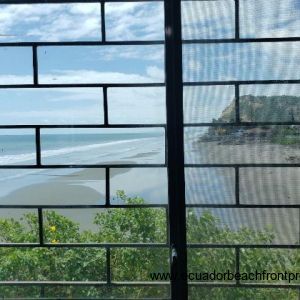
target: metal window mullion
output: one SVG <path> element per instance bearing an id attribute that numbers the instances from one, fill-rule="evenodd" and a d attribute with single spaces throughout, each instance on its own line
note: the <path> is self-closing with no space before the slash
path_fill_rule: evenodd
<path id="1" fill-rule="evenodd" d="M 114 3 L 119 3 L 123 1 L 121 0 L 1 0 L 1 4 L 5 4 L 9 5 L 12 4 L 16 5 L 29 4 L 50 4 L 48 3 L 55 4 L 59 4 L 66 3 L 64 4 L 73 3 L 84 3 L 82 4 L 91 3 L 107 2 Z M 123 2 L 163 2 L 163 0 L 126 0 Z M 184 1 L 191 1 L 189 0 L 181 0 Z"/>
<path id="2" fill-rule="evenodd" d="M 268 79 L 270 80 L 227 80 L 199 81 L 187 81 L 182 84 L 185 86 L 202 86 L 223 85 L 237 85 L 235 84 L 244 85 L 249 85 L 264 84 L 262 85 L 271 84 L 300 84 L 300 79 L 286 79 L 272 80 Z"/>
<path id="3" fill-rule="evenodd" d="M 61 47 L 66 46 L 101 46 L 134 45 L 164 45 L 164 40 L 131 40 L 125 41 L 121 40 L 111 41 L 87 41 L 65 41 L 47 42 L 43 41 L 21 42 L 0 42 L 0 47 L 36 47 L 40 46 L 44 47 L 53 46 Z M 199 39 L 183 40 L 182 43 L 185 44 L 220 44 L 229 43 L 233 44 L 248 43 L 271 43 L 294 42 L 300 42 L 300 37 L 270 37 L 268 38 L 241 38 L 209 39 Z"/>
<path id="4" fill-rule="evenodd" d="M 235 170 L 235 195 L 236 205 L 239 206 L 240 204 L 240 184 L 239 179 L 240 175 L 239 171 L 239 167 L 236 167 Z"/>
<path id="5" fill-rule="evenodd" d="M 39 237 L 39 244 L 40 246 L 44 246 L 44 234 L 43 217 L 43 210 L 42 208 L 38 208 L 38 221 Z"/>
<path id="6" fill-rule="evenodd" d="M 255 163 L 244 163 L 236 164 L 218 163 L 198 164 L 190 164 L 190 163 L 185 165 L 186 167 L 190 167 L 190 168 L 194 167 L 199 168 L 207 168 L 226 167 L 238 167 L 242 168 L 263 167 L 300 167 L 300 163 L 287 164 L 285 163 Z"/>
<path id="7" fill-rule="evenodd" d="M 46 296 L 45 291 L 45 286 L 41 286 L 40 289 L 40 298 L 42 298 Z"/>
<path id="8" fill-rule="evenodd" d="M 240 122 L 240 100 L 239 102 L 240 94 L 240 88 L 239 84 L 236 84 L 235 87 L 235 121 L 238 125 Z"/>
<path id="9" fill-rule="evenodd" d="M 254 208 L 269 208 L 269 209 L 273 208 L 277 208 L 281 209 L 286 208 L 291 208 L 298 209 L 300 208 L 300 204 L 187 204 L 186 206 L 190 208 Z"/>
<path id="10" fill-rule="evenodd" d="M 32 55 L 33 71 L 33 83 L 34 85 L 38 85 L 39 82 L 38 77 L 38 58 L 37 47 L 38 46 L 34 45 L 32 47 Z"/>
<path id="11" fill-rule="evenodd" d="M 240 30 L 239 26 L 240 22 L 239 23 L 240 18 L 239 11 L 239 0 L 235 0 L 235 39 L 238 40 L 240 39 Z"/>
<path id="12" fill-rule="evenodd" d="M 165 58 L 166 90 L 167 120 L 167 132 L 168 154 L 167 160 L 168 174 L 169 220 L 170 242 L 172 246 L 172 251 L 175 255 L 176 259 L 171 262 L 171 274 L 175 276 L 171 281 L 171 298 L 174 300 L 183 300 L 187 299 L 188 291 L 186 278 L 179 278 L 183 275 L 187 273 L 186 225 L 185 200 L 184 171 L 184 144 L 183 121 L 183 93 L 182 70 L 182 50 L 181 27 L 181 0 L 164 0 L 165 24 Z"/>
<path id="13" fill-rule="evenodd" d="M 38 126 L 35 130 L 35 140 L 36 156 L 36 166 L 39 167 L 41 166 L 41 138 L 40 129 Z"/>
<path id="14" fill-rule="evenodd" d="M 56 248 L 104 248 L 135 248 L 133 249 L 142 248 L 153 248 L 165 249 L 170 248 L 168 244 L 160 243 L 162 244 L 148 243 L 139 243 L 141 244 L 131 243 L 126 244 L 124 243 L 84 243 L 60 243 L 56 244 L 50 243 L 44 243 L 42 246 L 38 243 L 0 243 L 0 248 Z M 225 244 L 196 244 L 192 244 L 188 244 L 187 247 L 193 249 L 233 249 L 237 248 L 244 249 L 281 249 L 300 250 L 300 244 Z"/>
<path id="15" fill-rule="evenodd" d="M 300 122 L 234 122 L 232 123 L 188 123 L 184 124 L 184 127 L 209 127 L 207 126 L 214 127 L 222 127 L 241 126 L 264 126 L 281 125 L 279 126 L 286 125 L 300 125 Z"/>
<path id="16" fill-rule="evenodd" d="M 118 165 L 118 164 L 113 165 L 99 164 L 79 164 L 81 165 L 75 164 L 65 164 L 59 165 L 55 164 L 51 165 L 39 165 L 33 164 L 35 165 L 0 165 L 0 169 L 55 169 L 76 168 L 87 168 L 85 169 L 103 168 L 109 167 L 116 168 L 147 168 L 165 168 L 167 164 L 141 164 L 137 165 L 133 164 L 122 164 Z"/>
<path id="17" fill-rule="evenodd" d="M 101 30 L 102 38 L 102 42 L 106 42 L 106 30 L 105 13 L 105 2 L 101 1 Z"/>
<path id="18" fill-rule="evenodd" d="M 298 242 L 300 245 L 300 203 L 299 206 L 298 215 L 299 213 L 298 218 L 299 225 L 298 223 L 298 229 L 299 233 L 297 234 L 299 234 L 299 238 Z"/>
<path id="19" fill-rule="evenodd" d="M 106 249 L 106 269 L 107 273 L 106 275 L 107 285 L 110 286 L 111 284 L 111 249 L 112 248 L 108 247 Z"/>
<path id="20" fill-rule="evenodd" d="M 104 126 L 109 126 L 109 122 L 108 107 L 107 91 L 107 87 L 103 87 L 103 103 L 104 119 Z"/>
<path id="21" fill-rule="evenodd" d="M 235 261 L 235 265 L 236 269 L 235 270 L 236 274 L 239 274 L 240 272 L 240 247 L 236 247 L 235 250 L 235 257 L 236 257 Z M 240 279 L 238 279 L 237 281 L 236 279 L 236 284 L 239 285 L 240 283 Z"/>
<path id="22" fill-rule="evenodd" d="M 105 169 L 105 188 L 106 192 L 104 193 L 106 194 L 105 205 L 106 207 L 110 207 L 110 169 L 109 167 Z"/>

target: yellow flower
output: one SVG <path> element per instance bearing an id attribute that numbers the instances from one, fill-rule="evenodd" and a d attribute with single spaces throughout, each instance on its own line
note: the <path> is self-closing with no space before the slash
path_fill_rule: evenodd
<path id="1" fill-rule="evenodd" d="M 56 230 L 56 226 L 50 226 L 50 231 L 55 232 Z"/>
<path id="2" fill-rule="evenodd" d="M 53 244 L 57 244 L 58 242 L 58 240 L 54 239 L 50 242 Z"/>

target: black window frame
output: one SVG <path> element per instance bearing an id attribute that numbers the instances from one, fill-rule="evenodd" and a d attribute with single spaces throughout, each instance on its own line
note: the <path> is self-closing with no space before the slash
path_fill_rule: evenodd
<path id="1" fill-rule="evenodd" d="M 33 208 L 37 210 L 39 223 L 39 243 L 23 244 L 0 244 L 0 247 L 82 247 L 105 248 L 107 259 L 107 282 L 15 282 L 8 281 L 0 282 L 0 286 L 41 286 L 41 297 L 43 297 L 45 286 L 69 285 L 84 286 L 93 286 L 114 285 L 110 278 L 110 250 L 115 247 L 138 247 L 153 248 L 162 247 L 170 250 L 171 272 L 174 276 L 171 281 L 171 299 L 178 299 L 182 300 L 188 298 L 188 282 L 179 275 L 187 273 L 187 248 L 212 249 L 234 249 L 236 257 L 236 270 L 240 270 L 240 249 L 262 248 L 273 249 L 300 249 L 300 245 L 267 245 L 199 244 L 187 244 L 186 237 L 186 208 L 200 207 L 205 208 L 289 208 L 300 209 L 300 204 L 290 205 L 244 205 L 239 202 L 239 171 L 241 167 L 300 167 L 300 163 L 286 164 L 184 164 L 184 129 L 188 127 L 221 126 L 293 125 L 300 125 L 300 122 L 241 122 L 240 117 L 239 100 L 240 94 L 239 90 L 241 85 L 262 84 L 300 84 L 300 80 L 251 80 L 183 82 L 182 71 L 182 45 L 189 44 L 248 43 L 262 43 L 291 42 L 300 41 L 300 37 L 266 38 L 240 38 L 239 0 L 232 0 L 235 4 L 235 37 L 228 39 L 204 39 L 182 40 L 181 31 L 181 3 L 188 0 L 43 0 L 1 0 L 0 4 L 19 4 L 82 3 L 100 3 L 102 41 L 46 42 L 6 42 L 0 43 L 0 47 L 31 47 L 32 51 L 33 71 L 33 84 L 12 84 L 0 85 L 0 89 L 23 88 L 95 87 L 102 88 L 103 92 L 104 125 L 1 125 L 0 129 L 22 129 L 27 128 L 35 130 L 36 156 L 36 165 L 1 165 L 0 169 L 101 168 L 105 169 L 106 175 L 106 203 L 102 205 L 62 205 L 58 206 L 40 205 L 0 205 L 0 208 Z M 166 211 L 168 223 L 168 238 L 165 244 L 55 244 L 45 243 L 43 231 L 43 210 L 49 208 L 70 208 L 74 209 L 95 208 L 121 208 L 138 207 L 134 205 L 111 205 L 110 200 L 110 169 L 115 168 L 152 168 L 163 167 L 168 169 L 168 205 L 147 204 L 142 207 L 163 207 Z M 131 84 L 108 84 L 104 83 L 82 84 L 40 84 L 38 69 L 38 47 L 57 46 L 106 46 L 128 45 L 165 45 L 165 82 L 159 83 Z M 41 130 L 47 128 L 164 128 L 166 136 L 166 160 L 164 164 L 128 165 L 44 165 L 41 161 Z M 111 2 L 163 2 L 165 17 L 165 41 L 158 40 L 150 41 L 107 41 L 105 31 L 105 4 Z M 110 125 L 108 119 L 108 108 L 107 89 L 114 87 L 166 87 L 167 124 L 126 124 Z M 212 85 L 233 85 L 235 89 L 235 104 L 236 119 L 234 123 L 183 123 L 183 86 L 210 86 Z M 184 171 L 185 167 L 202 168 L 223 167 L 235 169 L 235 204 L 185 204 L 185 192 Z M 203 282 L 189 283 L 190 286 L 248 288 L 291 288 L 300 290 L 300 285 L 284 284 L 243 284 L 237 281 L 236 283 L 209 283 Z M 153 282 L 143 283 L 134 282 L 123 284 L 129 286 L 160 286 L 165 283 Z"/>

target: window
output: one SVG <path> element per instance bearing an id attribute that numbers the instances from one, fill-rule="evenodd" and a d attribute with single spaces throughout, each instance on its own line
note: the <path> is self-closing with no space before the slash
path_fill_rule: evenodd
<path id="1" fill-rule="evenodd" d="M 296 0 L 145 0 L 125 1 L 105 0 L 71 1 L 7 0 L 0 3 L 0 266 L 0 296 L 5 299 L 28 298 L 149 299 L 298 299 L 300 289 L 299 276 L 288 281 L 277 274 L 299 274 L 300 236 L 300 171 L 300 120 L 299 27 L 300 6 Z M 274 274 L 269 278 L 259 276 L 253 279 L 217 277 L 202 279 L 203 274 L 262 274 L 266 271 Z"/>
<path id="2" fill-rule="evenodd" d="M 93 1 L 73 3 L 66 1 L 59 3 L 22 3 L 12 4 L 8 2 L 0 8 L 0 60 L 1 64 L 0 107 L 0 163 L 1 169 L 0 192 L 0 238 L 1 247 L 0 296 L 4 298 L 107 298 L 156 298 L 161 299 L 170 297 L 170 280 L 155 282 L 150 279 L 150 272 L 168 272 L 170 268 L 169 247 L 168 185 L 166 139 L 166 98 L 164 68 L 164 1 L 132 2 Z"/>

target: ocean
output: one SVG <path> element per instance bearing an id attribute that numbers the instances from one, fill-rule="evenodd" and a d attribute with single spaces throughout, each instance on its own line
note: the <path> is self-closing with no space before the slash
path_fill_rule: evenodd
<path id="1" fill-rule="evenodd" d="M 108 133 L 98 132 L 94 129 L 85 132 L 75 133 L 73 129 L 69 135 L 65 129 L 63 133 L 51 133 L 47 130 L 41 132 L 41 160 L 43 165 L 62 165 L 119 164 L 165 164 L 165 140 L 164 131 L 160 129 L 129 133 L 120 131 Z M 87 170 L 76 168 L 67 169 L 0 169 L 0 204 L 32 205 L 37 204 L 43 205 L 72 204 L 104 204 L 105 195 L 105 174 L 104 169 Z M 111 169 L 111 191 L 115 194 L 117 190 L 124 190 L 133 196 L 145 196 L 150 202 L 166 202 L 167 177 L 165 168 L 123 169 Z M 27 133 L 22 135 L 0 135 L 0 165 L 32 165 L 36 164 L 35 141 L 34 135 Z M 90 193 L 86 193 L 85 199 L 71 199 L 66 190 L 70 191 L 73 187 L 74 191 L 80 186 L 83 190 L 87 188 L 96 192 L 99 196 L 89 198 Z M 53 190 L 57 187 L 65 196 L 63 201 L 59 195 L 53 196 L 52 192 L 47 195 L 36 194 L 42 187 Z M 145 178 L 139 181 L 139 185 L 133 184 L 135 178 Z"/>

